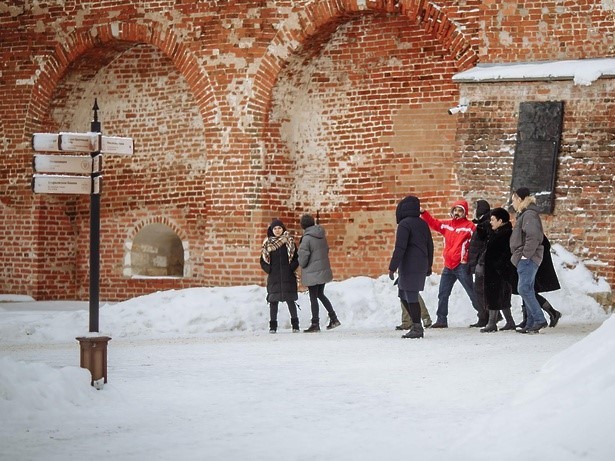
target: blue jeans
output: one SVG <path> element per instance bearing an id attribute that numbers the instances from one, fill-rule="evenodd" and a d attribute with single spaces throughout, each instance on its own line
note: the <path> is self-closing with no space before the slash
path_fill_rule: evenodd
<path id="1" fill-rule="evenodd" d="M 535 279 L 539 266 L 530 259 L 521 259 L 518 263 L 517 267 L 518 279 L 518 292 L 526 306 L 527 316 L 526 328 L 547 322 L 545 318 L 540 305 L 536 297 L 536 293 L 534 287 Z"/>
<path id="2" fill-rule="evenodd" d="M 455 283 L 458 280 L 470 298 L 474 309 L 478 311 L 473 285 L 472 276 L 470 272 L 468 264 L 460 264 L 453 269 L 445 267 L 442 272 L 439 287 L 437 317 L 437 322 L 447 324 L 449 298 Z"/>

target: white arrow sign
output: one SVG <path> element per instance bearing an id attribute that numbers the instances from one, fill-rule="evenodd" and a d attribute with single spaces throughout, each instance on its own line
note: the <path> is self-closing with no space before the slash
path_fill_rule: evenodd
<path id="1" fill-rule="evenodd" d="M 124 137 L 115 137 L 103 136 L 99 133 L 90 132 L 84 133 L 78 133 L 60 132 L 59 134 L 49 133 L 34 133 L 32 137 L 32 146 L 34 151 L 57 152 L 67 151 L 68 152 L 98 152 L 121 155 L 132 155 L 134 150 L 134 143 L 132 138 Z"/>
<path id="2" fill-rule="evenodd" d="M 100 150 L 102 153 L 122 155 L 133 155 L 133 139 L 125 137 L 109 137 L 103 135 L 101 138 L 101 143 Z"/>
<path id="3" fill-rule="evenodd" d="M 74 152 L 95 152 L 99 150 L 100 140 L 100 134 L 91 132 L 85 133 L 78 133 L 60 132 L 59 134 L 47 133 L 35 133 L 32 137 L 32 146 L 35 151 L 40 151 L 59 152 L 63 151 Z"/>
<path id="4" fill-rule="evenodd" d="M 34 174 L 32 181 L 32 188 L 34 193 L 51 194 L 99 194 L 101 182 L 102 178 L 100 176 L 93 178 L 89 176 L 72 176 L 50 175 L 38 175 Z"/>
<path id="5" fill-rule="evenodd" d="M 89 174 L 101 172 L 101 160 L 102 156 L 98 155 L 93 158 L 89 156 L 48 155 L 38 154 L 33 157 L 33 167 L 35 172 L 40 173 L 62 173 Z"/>

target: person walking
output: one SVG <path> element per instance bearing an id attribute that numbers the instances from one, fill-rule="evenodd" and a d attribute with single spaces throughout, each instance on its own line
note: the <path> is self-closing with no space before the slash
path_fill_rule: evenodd
<path id="1" fill-rule="evenodd" d="M 420 201 L 417 197 L 410 195 L 400 201 L 396 210 L 396 218 L 397 226 L 394 250 L 389 265 L 389 278 L 394 281 L 396 270 L 399 274 L 398 283 L 398 294 L 403 304 L 407 309 L 412 321 L 412 328 L 401 338 L 424 338 L 424 331 L 421 321 L 421 316 L 419 300 L 419 291 L 423 291 L 426 277 L 431 274 L 433 259 L 433 241 L 428 225 L 420 217 Z"/>
<path id="2" fill-rule="evenodd" d="M 298 253 L 298 261 L 301 268 L 301 283 L 308 288 L 311 308 L 311 326 L 303 332 L 311 333 L 320 331 L 319 306 L 319 299 L 328 313 L 330 321 L 326 328 L 330 330 L 341 325 L 331 303 L 324 293 L 325 284 L 333 280 L 333 276 L 328 253 L 329 249 L 325 229 L 314 221 L 313 217 L 308 214 L 304 214 L 299 221 L 304 232 L 300 242 Z"/>
<path id="3" fill-rule="evenodd" d="M 267 275 L 267 299 L 270 309 L 270 333 L 276 333 L 278 325 L 277 319 L 279 302 L 286 302 L 290 313 L 292 332 L 299 332 L 299 322 L 296 303 L 298 296 L 297 280 L 295 272 L 298 266 L 298 256 L 293 238 L 287 231 L 282 221 L 276 218 L 272 220 L 267 230 L 267 236 L 262 245 L 260 260 L 260 266 Z"/>
<path id="4" fill-rule="evenodd" d="M 518 329 L 519 333 L 537 333 L 540 329 L 545 328 L 548 324 L 542 312 L 540 304 L 535 294 L 535 280 L 538 269 L 543 259 L 544 253 L 544 247 L 542 243 L 544 234 L 541 220 L 535 197 L 531 196 L 528 187 L 520 187 L 512 195 L 512 205 L 517 213 L 516 221 L 510 239 L 511 261 L 517 270 L 518 278 L 518 292 L 526 306 L 527 318 L 525 327 Z"/>
<path id="5" fill-rule="evenodd" d="M 477 314 L 477 322 L 470 325 L 470 327 L 483 327 L 487 326 L 489 314 L 484 302 L 485 294 L 484 264 L 479 264 L 479 259 L 484 256 L 488 238 L 489 238 L 492 232 L 490 221 L 490 204 L 484 200 L 477 200 L 475 210 L 475 217 L 472 221 L 477 227 L 470 240 L 468 260 L 470 271 L 474 276 L 473 286 L 478 309 Z"/>
<path id="6" fill-rule="evenodd" d="M 536 274 L 535 283 L 535 295 L 543 311 L 547 313 L 549 317 L 549 327 L 556 327 L 562 315 L 561 312 L 555 309 L 548 300 L 543 297 L 540 293 L 555 291 L 561 289 L 553 263 L 550 250 L 552 246 L 545 234 L 542 243 L 544 248 L 543 259 Z M 523 321 L 517 326 L 524 329 L 527 319 L 527 311 L 525 305 L 522 304 Z"/>
<path id="7" fill-rule="evenodd" d="M 479 309 L 474 292 L 472 278 L 468 264 L 469 242 L 476 227 L 474 223 L 467 219 L 468 205 L 465 200 L 459 200 L 454 203 L 450 210 L 451 220 L 438 220 L 421 207 L 421 216 L 427 223 L 431 229 L 443 235 L 444 239 L 444 247 L 443 254 L 445 266 L 441 274 L 438 297 L 437 321 L 430 328 L 448 328 L 448 306 L 449 298 L 455 283 L 458 279 L 468 295 L 477 314 Z"/>
<path id="8" fill-rule="evenodd" d="M 512 283 L 517 283 L 517 276 L 515 267 L 511 264 L 510 237 L 513 231 L 509 213 L 503 208 L 496 208 L 490 211 L 490 225 L 493 231 L 489 237 L 483 254 L 478 264 L 483 266 L 484 280 L 484 304 L 488 311 L 488 323 L 479 331 L 484 332 L 494 332 L 498 330 L 497 323 L 500 310 L 507 322 L 500 330 L 514 330 L 516 326 L 511 311 Z"/>

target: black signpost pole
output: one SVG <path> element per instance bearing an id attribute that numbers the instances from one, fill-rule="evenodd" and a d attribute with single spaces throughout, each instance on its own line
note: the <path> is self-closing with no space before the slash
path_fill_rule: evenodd
<path id="1" fill-rule="evenodd" d="M 89 332 L 99 332 L 99 301 L 100 257 L 100 193 L 92 193 L 90 196 L 90 258 L 89 301 Z M 93 108 L 94 114 L 91 126 L 90 131 L 94 133 L 101 133 L 101 124 L 98 120 L 98 110 L 97 99 L 95 99 Z M 99 155 L 100 151 L 91 152 L 92 159 Z M 92 184 L 94 184 L 94 177 L 100 175 L 100 172 L 92 173 Z"/>

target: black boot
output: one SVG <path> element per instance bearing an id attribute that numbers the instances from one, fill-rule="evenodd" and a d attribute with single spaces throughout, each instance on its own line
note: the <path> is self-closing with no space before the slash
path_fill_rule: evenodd
<path id="1" fill-rule="evenodd" d="M 291 324 L 293 333 L 299 332 L 300 331 L 299 324 L 299 319 L 297 318 L 291 318 Z"/>
<path id="2" fill-rule="evenodd" d="M 319 324 L 312 323 L 310 327 L 303 332 L 307 333 L 320 332 L 320 329 Z"/>
<path id="3" fill-rule="evenodd" d="M 515 327 L 522 329 L 523 329 L 526 327 L 527 323 L 527 312 L 526 307 L 523 303 L 522 306 L 523 321 Z"/>
<path id="4" fill-rule="evenodd" d="M 502 328 L 501 326 L 500 331 L 513 330 L 516 328 L 514 320 L 512 316 L 511 309 L 509 308 L 507 309 L 502 309 L 502 315 L 503 313 L 505 320 L 506 318 L 506 323 Z"/>
<path id="5" fill-rule="evenodd" d="M 330 330 L 337 327 L 341 325 L 341 324 L 337 318 L 336 316 L 330 318 L 330 321 L 326 328 L 328 330 Z"/>
<path id="6" fill-rule="evenodd" d="M 541 306 L 544 311 L 548 314 L 549 318 L 549 327 L 555 327 L 558 323 L 558 322 L 562 315 L 559 311 L 555 310 L 551 304 L 545 298 L 545 301 Z"/>
<path id="7" fill-rule="evenodd" d="M 274 332 L 275 334 L 277 330 L 278 322 L 276 321 L 270 321 L 269 324 L 270 327 L 269 332 L 273 334 Z"/>
<path id="8" fill-rule="evenodd" d="M 468 325 L 471 327 L 485 327 L 488 323 L 488 315 L 483 316 L 481 315 L 480 315 L 476 323 Z"/>
<path id="9" fill-rule="evenodd" d="M 424 336 L 424 331 L 423 327 L 421 323 L 413 323 L 412 327 L 411 328 L 406 334 L 401 337 L 404 338 L 409 338 L 414 339 L 423 338 Z"/>
<path id="10" fill-rule="evenodd" d="M 480 332 L 483 333 L 492 332 L 496 332 L 498 328 L 497 327 L 497 322 L 498 314 L 500 314 L 500 312 L 496 310 L 490 310 L 489 313 L 489 319 L 487 325 L 483 328 L 481 328 Z"/>

